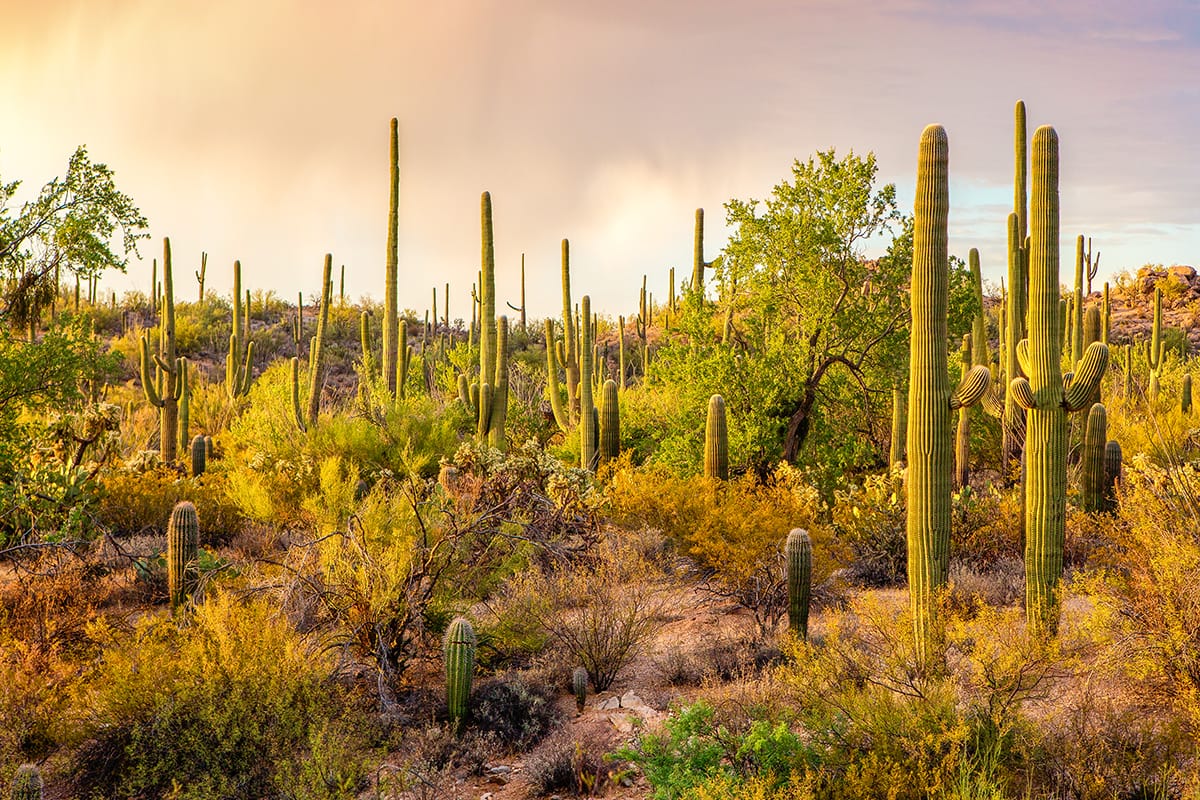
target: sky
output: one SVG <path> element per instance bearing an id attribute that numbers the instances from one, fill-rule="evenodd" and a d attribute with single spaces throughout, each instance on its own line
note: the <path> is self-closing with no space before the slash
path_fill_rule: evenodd
<path id="1" fill-rule="evenodd" d="M 400 306 L 426 309 L 431 287 L 451 283 L 451 318 L 469 316 L 469 288 L 479 268 L 479 195 L 487 189 L 494 199 L 498 300 L 519 303 L 520 262 L 526 260 L 529 314 L 535 319 L 560 312 L 559 241 L 571 240 L 573 292 L 611 315 L 635 311 L 643 273 L 657 299 L 666 297 L 668 269 L 690 273 L 694 208 L 707 209 L 706 257 L 717 256 L 728 234 L 723 204 L 731 199 L 763 198 L 789 174 L 792 161 L 826 149 L 877 154 L 880 183 L 895 182 L 901 209 L 911 214 L 919 133 L 927 123 L 943 123 L 950 139 L 950 252 L 980 248 L 985 278 L 997 283 L 1005 269 L 1006 216 L 1012 205 L 1013 103 L 1026 101 L 1030 127 L 1052 123 L 1060 135 L 1063 277 L 1074 263 L 1074 235 L 1092 236 L 1104 276 L 1147 263 L 1200 263 L 1200 163 L 1195 144 L 1200 110 L 1200 2 L 1141 0 L 878 0 L 866 4 L 837 0 L 604 0 L 458 0 L 325 3 L 314 0 L 0 0 L 0 177 L 34 188 L 62 172 L 76 145 L 109 166 L 149 220 L 151 234 L 125 275 L 107 275 L 104 290 L 149 289 L 151 260 L 171 236 L 177 297 L 191 297 L 201 251 L 208 252 L 207 287 L 229 293 L 234 258 L 242 260 L 245 285 L 287 297 L 317 294 L 324 252 L 346 267 L 347 295 L 382 297 L 387 227 L 388 120 L 400 119 Z"/>

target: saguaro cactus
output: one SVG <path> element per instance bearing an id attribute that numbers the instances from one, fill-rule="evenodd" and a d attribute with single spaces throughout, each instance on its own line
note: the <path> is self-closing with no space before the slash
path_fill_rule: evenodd
<path id="1" fill-rule="evenodd" d="M 392 117 L 390 124 L 389 169 L 389 203 L 385 276 L 385 295 L 383 329 L 382 368 L 389 392 L 395 395 L 396 366 L 398 338 L 398 296 L 397 292 L 398 270 L 398 193 L 399 189 L 398 120 Z"/>
<path id="2" fill-rule="evenodd" d="M 954 484 L 956 488 L 961 488 L 969 485 L 970 406 L 963 406 L 958 409 L 958 419 L 955 438 L 955 457 Z M 966 381 L 972 368 L 973 354 L 973 338 L 971 334 L 965 334 L 963 340 L 960 355 L 961 366 L 960 373 L 960 379 Z"/>
<path id="3" fill-rule="evenodd" d="M 894 468 L 905 460 L 905 445 L 907 416 L 904 391 L 895 386 L 892 391 L 892 415 L 891 438 L 889 456 L 889 466 Z"/>
<path id="4" fill-rule="evenodd" d="M 593 334 L 589 295 L 584 295 L 581 301 L 582 306 L 581 323 L 582 339 L 580 343 L 580 416 L 581 468 L 591 470 L 595 468 L 597 457 L 597 442 L 598 434 L 593 389 Z"/>
<path id="5" fill-rule="evenodd" d="M 991 381 L 988 369 L 981 365 L 972 368 L 963 384 L 952 394 L 947 367 L 948 258 L 948 139 L 941 125 L 929 125 L 922 133 L 919 150 L 915 211 L 914 250 L 911 285 L 912 322 L 907 437 L 907 521 L 908 579 L 917 654 L 923 664 L 932 659 L 940 637 L 936 631 L 935 593 L 947 583 L 951 517 L 952 466 L 950 412 L 979 401 Z"/>
<path id="6" fill-rule="evenodd" d="M 599 422 L 599 459 L 601 464 L 618 457 L 620 450 L 620 423 L 619 390 L 616 382 L 610 379 L 603 383 Z"/>
<path id="7" fill-rule="evenodd" d="M 198 302 L 202 304 L 204 301 L 204 288 L 206 275 L 207 253 L 202 252 L 200 269 L 194 272 L 199 284 Z"/>
<path id="8" fill-rule="evenodd" d="M 807 532 L 800 528 L 794 528 L 788 535 L 785 545 L 785 554 L 787 574 L 789 628 L 794 634 L 807 639 L 811 585 L 812 551 L 811 541 Z"/>
<path id="9" fill-rule="evenodd" d="M 1022 221 L 1015 211 L 1008 217 L 1008 268 L 1009 284 L 1005 314 L 1005 345 L 1002 353 L 1005 397 L 1002 421 L 1002 451 L 1005 483 L 1009 483 L 1009 475 L 1013 465 L 1020 462 L 1024 445 L 1025 427 L 1025 413 L 1015 401 L 1010 388 L 1011 380 L 1021 375 L 1017 353 L 1019 342 L 1025 338 L 1025 324 L 1027 289 L 1027 275 L 1021 231 Z M 1024 178 L 1021 174 L 1021 209 L 1024 214 Z M 1019 103 L 1019 115 L 1023 130 L 1024 108 Z M 1022 131 L 1019 155 L 1024 153 L 1024 140 Z"/>
<path id="10" fill-rule="evenodd" d="M 18 767 L 11 785 L 11 800 L 41 800 L 43 796 L 43 782 L 38 767 L 32 764 L 26 764 Z"/>
<path id="11" fill-rule="evenodd" d="M 491 446 L 502 451 L 507 450 L 506 424 L 509 389 L 509 325 L 507 316 L 501 314 L 496 323 L 496 354 L 495 373 L 491 403 L 491 415 L 489 421 L 489 441 Z"/>
<path id="12" fill-rule="evenodd" d="M 252 369 L 253 343 L 243 339 L 243 319 L 248 312 L 243 306 L 241 284 L 241 268 L 240 261 L 234 261 L 234 282 L 232 300 L 232 329 L 226 361 L 226 391 L 229 397 L 234 400 L 247 394 L 251 385 Z"/>
<path id="13" fill-rule="evenodd" d="M 160 322 L 159 348 L 157 354 L 151 354 L 148 337 L 144 334 L 141 338 L 140 374 L 145 396 L 149 403 L 159 409 L 160 425 L 160 448 L 163 461 L 169 464 L 175 462 L 178 440 L 178 402 L 182 392 L 182 378 L 183 366 L 176 356 L 175 339 L 175 326 L 170 241 L 164 237 L 163 244 L 164 261 L 163 270 L 163 313 Z M 152 364 L 155 368 L 153 379 L 151 371 Z"/>
<path id="14" fill-rule="evenodd" d="M 580 403 L 579 393 L 580 369 L 577 340 L 577 331 L 574 321 L 570 281 L 570 262 L 569 241 L 564 238 L 561 243 L 561 274 L 563 307 L 562 322 L 564 331 L 562 361 L 566 377 L 568 408 L 568 424 L 573 427 L 578 423 Z"/>
<path id="15" fill-rule="evenodd" d="M 706 265 L 704 259 L 703 247 L 704 229 L 704 212 L 703 208 L 697 208 L 695 212 L 694 241 L 693 270 L 691 290 L 695 295 L 699 303 L 703 304 L 704 280 L 704 270 Z"/>
<path id="16" fill-rule="evenodd" d="M 452 621 L 446 632 L 443 644 L 446 678 L 447 703 L 450 717 L 454 725 L 458 727 L 467 715 L 475 662 L 476 638 L 472 625 L 465 618 L 459 617 Z"/>
<path id="17" fill-rule="evenodd" d="M 190 444 L 191 468 L 191 472 L 193 476 L 198 476 L 205 473 L 208 449 L 206 442 L 207 438 L 201 434 L 197 434 L 192 440 Z"/>
<path id="18" fill-rule="evenodd" d="M 1059 243 L 1058 136 L 1052 127 L 1042 126 L 1033 137 L 1030 259 L 1029 264 L 1029 337 L 1018 348 L 1027 378 L 1015 378 L 1011 385 L 1015 399 L 1027 411 L 1026 456 L 1026 604 L 1029 632 L 1037 637 L 1055 632 L 1058 614 L 1057 591 L 1062 574 L 1065 513 L 1067 439 L 1066 412 L 1079 410 L 1090 401 L 1107 365 L 1108 348 L 1101 343 L 1092 343 L 1065 388 L 1060 366 L 1064 330 L 1059 309 Z"/>
<path id="19" fill-rule="evenodd" d="M 705 477 L 723 480 L 728 479 L 728 440 L 725 403 L 721 396 L 715 394 L 710 397 L 706 420 L 704 470 Z"/>
<path id="20" fill-rule="evenodd" d="M 1104 506 L 1105 454 L 1107 440 L 1106 411 L 1102 404 L 1094 403 L 1088 414 L 1080 461 L 1080 503 L 1083 510 L 1092 513 L 1102 511 Z"/>
<path id="21" fill-rule="evenodd" d="M 546 346 L 547 374 L 547 387 L 553 415 L 557 425 L 564 432 L 569 430 L 570 424 L 568 407 L 564 406 L 558 374 L 559 366 L 557 355 L 557 343 L 554 337 L 553 322 L 547 317 L 544 321 L 544 335 Z"/>
<path id="22" fill-rule="evenodd" d="M 198 554 L 199 528 L 197 512 L 194 505 L 188 501 L 183 501 L 174 506 L 169 519 L 167 534 L 168 592 L 172 610 L 187 601 L 195 591 L 198 578 L 197 562 Z"/>
<path id="23" fill-rule="evenodd" d="M 1185 373 L 1182 378 L 1181 389 L 1181 410 L 1183 414 L 1190 414 L 1192 407 L 1192 377 L 1190 373 Z"/>
<path id="24" fill-rule="evenodd" d="M 1116 488 L 1119 484 L 1121 479 L 1122 451 L 1118 441 L 1111 440 L 1106 443 L 1104 454 L 1104 476 L 1103 511 L 1112 512 L 1116 507 Z"/>
<path id="25" fill-rule="evenodd" d="M 574 669 L 572 676 L 572 681 L 573 691 L 576 700 L 577 712 L 582 713 L 585 707 L 587 693 L 588 675 L 586 668 L 582 666 L 579 666 Z"/>

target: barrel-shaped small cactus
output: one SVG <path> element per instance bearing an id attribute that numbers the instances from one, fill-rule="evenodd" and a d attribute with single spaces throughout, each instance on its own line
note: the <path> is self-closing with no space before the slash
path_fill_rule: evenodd
<path id="1" fill-rule="evenodd" d="M 206 437 L 201 434 L 197 434 L 192 440 L 190 444 L 191 466 L 191 472 L 193 476 L 197 476 L 201 475 L 205 472 L 206 466 L 207 452 Z"/>
<path id="2" fill-rule="evenodd" d="M 443 644 L 443 653 L 445 662 L 447 703 L 450 717 L 456 727 L 460 725 L 462 720 L 466 717 L 473 678 L 477 639 L 471 623 L 464 618 L 460 617 L 453 620 L 447 629 Z"/>
<path id="3" fill-rule="evenodd" d="M 1107 438 L 1106 411 L 1102 404 L 1096 403 L 1091 408 L 1088 414 L 1082 448 L 1080 464 L 1080 503 L 1083 510 L 1092 513 L 1102 511 L 1104 505 L 1105 457 Z"/>
<path id="4" fill-rule="evenodd" d="M 809 606 L 811 592 L 812 548 L 810 537 L 805 529 L 795 528 L 789 534 L 785 542 L 786 575 L 788 595 L 788 609 L 789 629 L 796 635 L 806 639 L 808 632 Z"/>
<path id="5" fill-rule="evenodd" d="M 620 450 L 620 423 L 619 388 L 615 380 L 610 379 L 604 382 L 602 390 L 602 403 L 599 409 L 599 454 L 600 464 L 618 457 Z"/>
<path id="6" fill-rule="evenodd" d="M 190 501 L 182 501 L 173 508 L 168 524 L 167 537 L 168 592 L 171 605 L 173 609 L 186 602 L 195 591 L 198 578 L 197 562 L 198 554 L 199 530 L 198 518 L 195 506 Z"/>
<path id="7" fill-rule="evenodd" d="M 11 800 L 40 800 L 43 796 L 43 782 L 38 767 L 31 764 L 26 764 L 19 767 L 14 776 L 11 786 Z"/>
<path id="8" fill-rule="evenodd" d="M 574 669 L 572 676 L 572 683 L 573 691 L 576 701 L 577 712 L 582 713 L 585 707 L 587 694 L 588 678 L 586 667 L 579 666 Z"/>
<path id="9" fill-rule="evenodd" d="M 721 395 L 713 395 L 709 400 L 706 424 L 705 441 L 704 473 L 705 477 L 723 480 L 728 479 L 728 439 L 725 404 Z"/>

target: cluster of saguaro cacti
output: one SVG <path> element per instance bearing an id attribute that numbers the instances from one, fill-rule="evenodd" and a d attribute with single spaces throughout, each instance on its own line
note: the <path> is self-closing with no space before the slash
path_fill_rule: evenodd
<path id="1" fill-rule="evenodd" d="M 460 616 L 452 621 L 446 631 L 443 643 L 443 652 L 445 665 L 447 704 L 450 718 L 455 726 L 459 726 L 468 713 L 468 706 L 474 671 L 477 639 L 471 623 Z"/>
<path id="2" fill-rule="evenodd" d="M 247 394 L 250 388 L 252 372 L 253 343 L 244 336 L 244 325 L 243 320 L 248 314 L 249 308 L 243 308 L 241 284 L 241 268 L 240 261 L 234 261 L 234 280 L 232 300 L 232 326 L 225 366 L 226 378 L 225 383 L 227 395 L 234 400 Z"/>
<path id="3" fill-rule="evenodd" d="M 705 477 L 723 480 L 728 479 L 728 439 L 725 403 L 722 396 L 714 394 L 710 397 L 707 413 L 705 433 L 704 472 Z"/>
<path id="4" fill-rule="evenodd" d="M 302 403 L 300 386 L 299 357 L 292 357 L 292 369 L 291 392 L 294 416 L 298 428 L 302 431 L 306 431 L 317 424 L 319 414 L 320 396 L 324 380 L 323 369 L 323 345 L 325 333 L 328 324 L 329 308 L 332 301 L 332 254 L 326 254 L 323 267 L 322 294 L 316 333 L 310 341 L 308 373 L 309 379 L 309 388 L 306 403 Z"/>
<path id="5" fill-rule="evenodd" d="M 173 609 L 186 602 L 195 591 L 198 578 L 197 562 L 199 537 L 199 526 L 197 513 L 194 505 L 188 501 L 182 501 L 174 507 L 169 518 L 167 535 L 168 596 Z"/>
<path id="6" fill-rule="evenodd" d="M 1031 239 L 1029 258 L 1029 334 L 1017 350 L 1026 377 L 1014 378 L 1010 386 L 1017 401 L 1027 412 L 1025 459 L 1026 525 L 1026 605 L 1029 630 L 1037 636 L 1055 631 L 1059 612 L 1056 593 L 1062 573 L 1065 512 L 1067 437 L 1066 412 L 1078 410 L 1090 403 L 1107 366 L 1108 348 L 1101 342 L 1091 344 L 1065 386 L 1060 365 L 1064 327 L 1059 301 L 1059 255 L 1058 138 L 1053 128 L 1045 125 L 1034 133 L 1032 166 Z"/>
<path id="7" fill-rule="evenodd" d="M 572 685 L 573 691 L 576 701 L 577 712 L 582 713 L 585 707 L 587 694 L 588 678 L 588 674 L 586 668 L 582 666 L 577 666 L 572 673 Z"/>
<path id="8" fill-rule="evenodd" d="M 163 272 L 164 293 L 163 314 L 159 326 L 159 341 L 157 353 L 152 353 L 148 336 L 142 335 L 140 342 L 140 375 L 145 396 L 148 402 L 159 409 L 161 457 L 167 464 L 175 462 L 178 442 L 179 402 L 184 395 L 186 384 L 186 360 L 176 357 L 175 338 L 175 320 L 173 296 L 170 241 L 164 237 L 163 244 L 164 259 Z"/>
<path id="9" fill-rule="evenodd" d="M 990 373 L 986 366 L 975 365 L 955 392 L 950 391 L 947 358 L 948 268 L 948 140 L 943 127 L 933 124 L 924 130 L 920 140 L 915 209 L 914 248 L 911 286 L 912 320 L 907 437 L 908 476 L 907 537 L 909 587 L 917 652 L 922 664 L 930 660 L 938 637 L 936 630 L 935 594 L 947 583 L 951 517 L 951 492 L 950 411 L 976 403 L 988 388 Z"/>
<path id="10" fill-rule="evenodd" d="M 38 767 L 32 764 L 27 764 L 19 766 L 11 783 L 11 800 L 41 800 L 43 796 L 43 782 Z"/>
<path id="11" fill-rule="evenodd" d="M 804 529 L 796 528 L 789 533 L 785 545 L 786 574 L 788 598 L 788 612 L 789 628 L 794 634 L 807 639 L 811 585 L 812 559 L 812 547 L 809 535 Z"/>

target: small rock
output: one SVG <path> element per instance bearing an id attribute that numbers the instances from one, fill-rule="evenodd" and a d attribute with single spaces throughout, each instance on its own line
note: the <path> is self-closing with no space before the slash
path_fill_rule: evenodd
<path id="1" fill-rule="evenodd" d="M 486 792 L 480 796 L 479 800 L 493 800 L 494 794 L 493 792 Z"/>
<path id="2" fill-rule="evenodd" d="M 621 697 L 613 695 L 614 696 L 598 703 L 596 707 L 601 710 L 612 710 L 621 708 Z"/>
<path id="3" fill-rule="evenodd" d="M 512 767 L 507 765 L 498 765 L 488 769 L 488 774 L 507 774 L 512 772 Z"/>

